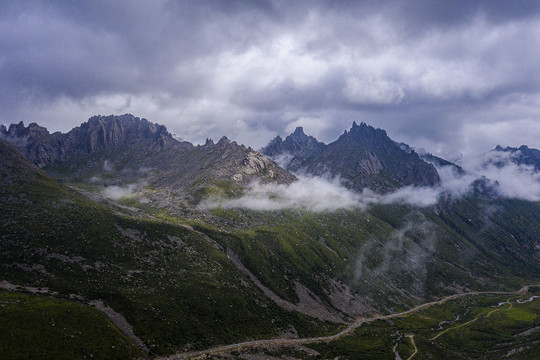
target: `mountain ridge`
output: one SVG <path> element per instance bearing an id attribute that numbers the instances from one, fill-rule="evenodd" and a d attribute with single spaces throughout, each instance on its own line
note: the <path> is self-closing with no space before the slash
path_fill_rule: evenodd
<path id="1" fill-rule="evenodd" d="M 386 131 L 369 126 L 363 122 L 359 125 L 354 121 L 351 130 L 345 132 L 335 141 L 327 145 L 318 142 L 315 138 L 306 136 L 301 129 L 288 136 L 285 141 L 281 142 L 279 137 L 273 139 L 267 147 L 263 148 L 262 152 L 274 158 L 289 154 L 292 158 L 286 168 L 293 171 L 301 170 L 307 174 L 316 176 L 339 177 L 344 183 L 346 187 L 359 191 L 366 187 L 381 193 L 390 192 L 404 186 L 436 186 L 441 181 L 435 167 L 421 159 L 414 151 L 408 152 L 402 149 L 388 137 Z M 283 146 L 288 138 L 291 145 Z"/>
<path id="2" fill-rule="evenodd" d="M 271 181 L 288 184 L 296 178 L 268 158 L 252 149 L 239 144 L 224 137 L 216 143 L 210 140 L 203 145 L 195 146 L 188 142 L 176 140 L 167 130 L 165 126 L 156 124 L 129 114 L 123 115 L 93 116 L 86 122 L 64 134 L 57 132 L 50 134 L 45 128 L 33 123 L 26 128 L 22 122 L 0 129 L 0 137 L 11 143 L 29 160 L 53 176 L 68 181 L 96 182 L 105 185 L 126 185 L 143 179 L 154 188 L 159 187 L 170 189 L 184 190 L 188 198 L 201 187 L 215 186 L 216 182 L 227 182 L 243 186 L 254 181 L 265 183 Z"/>
<path id="3" fill-rule="evenodd" d="M 491 151 L 497 153 L 505 153 L 509 154 L 513 157 L 508 160 L 518 165 L 525 165 L 532 166 L 536 171 L 540 171 L 540 150 L 523 145 L 517 148 L 508 146 L 503 148 L 501 145 L 498 145 Z M 493 163 L 498 167 L 501 167 L 505 165 L 505 161 L 501 159 Z"/>

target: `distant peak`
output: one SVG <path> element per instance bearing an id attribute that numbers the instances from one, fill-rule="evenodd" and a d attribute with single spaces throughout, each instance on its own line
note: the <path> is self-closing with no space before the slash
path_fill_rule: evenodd
<path id="1" fill-rule="evenodd" d="M 383 132 L 386 136 L 386 131 L 382 129 L 373 127 L 374 126 L 368 125 L 364 122 L 361 122 L 359 126 L 354 120 L 350 131 L 351 132 L 374 133 L 372 134 L 378 133 L 382 134 Z"/>
<path id="2" fill-rule="evenodd" d="M 357 121 L 353 121 L 353 123 L 351 129 L 360 128 L 371 128 L 373 127 L 369 125 L 368 126 L 365 122 L 361 121 L 359 126 L 356 122 Z"/>
<path id="3" fill-rule="evenodd" d="M 225 136 L 223 136 L 218 142 L 217 144 L 220 145 L 228 144 L 232 142 Z"/>
<path id="4" fill-rule="evenodd" d="M 298 128 L 297 126 L 293 134 L 299 136 L 305 136 L 305 134 L 303 130 L 303 127 L 299 126 Z"/>

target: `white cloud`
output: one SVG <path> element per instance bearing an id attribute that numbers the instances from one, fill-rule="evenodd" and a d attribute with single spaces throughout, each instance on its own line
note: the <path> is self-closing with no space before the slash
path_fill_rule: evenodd
<path id="1" fill-rule="evenodd" d="M 512 161 L 519 153 L 515 153 L 496 151 L 491 151 L 479 157 L 466 157 L 462 165 L 465 171 L 465 174 L 458 174 L 451 166 L 440 167 L 437 169 L 440 175 L 442 184 L 440 189 L 457 198 L 467 194 L 472 188 L 473 183 L 477 180 L 485 178 L 490 181 L 490 184 L 500 197 L 507 198 L 518 199 L 532 201 L 540 201 L 540 174 L 534 167 L 526 165 L 519 165 Z"/>
<path id="2" fill-rule="evenodd" d="M 490 151 L 480 158 L 478 164 L 472 161 L 465 165 L 472 170 L 470 171 L 483 176 L 496 183 L 495 190 L 502 196 L 508 198 L 514 198 L 532 201 L 540 201 L 540 173 L 532 166 L 523 164 L 519 165 L 512 161 L 519 155 L 519 151 L 514 153 L 497 151 Z"/>
<path id="3" fill-rule="evenodd" d="M 251 184 L 244 195 L 235 199 L 211 198 L 205 200 L 200 204 L 204 208 L 243 208 L 261 211 L 268 211 L 284 209 L 304 209 L 317 212 L 335 211 L 341 209 L 364 208 L 372 204 L 405 204 L 423 207 L 434 205 L 437 201 L 439 194 L 438 189 L 407 187 L 400 189 L 395 192 L 382 195 L 373 192 L 367 189 L 360 193 L 347 189 L 339 183 L 339 179 L 328 180 L 320 177 L 312 177 L 298 176 L 299 180 L 288 185 L 280 184 Z"/>
<path id="4" fill-rule="evenodd" d="M 135 185 L 134 184 L 130 184 L 129 186 L 123 187 L 114 185 L 106 187 L 103 191 L 103 195 L 108 198 L 110 198 L 116 200 L 120 199 L 124 197 L 128 197 L 132 195 L 133 194 L 135 189 Z"/>
<path id="5" fill-rule="evenodd" d="M 287 208 L 294 209 L 305 209 L 318 212 L 325 211 L 334 211 L 338 209 L 357 207 L 361 205 L 361 196 L 341 186 L 337 180 L 330 181 L 320 178 L 311 178 L 303 177 L 289 185 L 277 184 L 252 184 L 243 196 L 237 199 L 220 199 L 214 198 L 208 199 L 202 203 L 202 207 L 211 208 L 221 207 L 224 208 L 245 208 L 255 210 L 278 210 Z"/>

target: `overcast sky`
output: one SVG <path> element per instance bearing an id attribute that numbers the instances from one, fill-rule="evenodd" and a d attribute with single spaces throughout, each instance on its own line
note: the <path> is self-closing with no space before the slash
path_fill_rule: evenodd
<path id="1" fill-rule="evenodd" d="M 37 122 L 52 131 L 67 131 L 96 114 L 104 115 L 130 113 L 167 126 L 170 131 L 197 144 L 209 137 L 217 140 L 223 135 L 255 148 L 261 147 L 277 134 L 285 136 L 301 124 L 306 132 L 325 142 L 333 141 L 356 120 L 386 129 L 392 138 L 449 158 L 488 150 L 498 144 L 516 146 L 524 144 L 540 149 L 540 1 L 249 1 L 15 1 L 0 1 L 0 123 Z"/>

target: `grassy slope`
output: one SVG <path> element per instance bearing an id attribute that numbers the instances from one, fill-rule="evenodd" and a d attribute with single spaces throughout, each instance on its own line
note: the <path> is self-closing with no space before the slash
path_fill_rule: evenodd
<path id="1" fill-rule="evenodd" d="M 522 222 L 518 224 L 504 211 L 493 213 L 489 222 L 479 219 L 481 213 L 472 218 L 479 223 L 470 225 L 469 217 L 462 221 L 463 204 L 457 204 L 451 212 L 440 217 L 426 211 L 399 206 L 376 207 L 366 211 L 343 211 L 330 214 L 317 214 L 300 211 L 289 211 L 261 213 L 246 211 L 219 210 L 214 213 L 229 219 L 236 216 L 246 223 L 257 224 L 250 227 L 250 231 L 242 230 L 218 231 L 202 224 L 198 228 L 223 245 L 231 248 L 240 255 L 247 267 L 275 292 L 292 301 L 296 299 L 291 281 L 298 279 L 323 299 L 325 298 L 325 277 L 336 278 L 363 294 L 377 299 L 379 308 L 387 306 L 389 311 L 403 309 L 414 303 L 453 293 L 462 289 L 514 289 L 524 283 L 537 281 L 539 271 L 538 252 L 534 248 L 536 238 L 533 231 L 522 235 L 518 232 L 521 227 L 540 225 L 533 210 L 538 204 L 509 202 L 500 206 L 516 206 L 515 213 L 521 214 Z M 398 294 L 396 289 L 403 289 L 408 294 Z M 382 292 L 390 296 L 378 300 Z"/>
<path id="2" fill-rule="evenodd" d="M 133 341 L 120 332 L 103 313 L 89 306 L 71 301 L 57 299 L 46 297 L 0 291 L 0 355 L 1 359 L 91 359 L 123 359 L 146 358 L 146 354 L 135 345 Z"/>
<path id="3" fill-rule="evenodd" d="M 183 348 L 203 348 L 218 343 L 228 343 L 250 338 L 274 336 L 294 325 L 300 334 L 323 333 L 327 331 L 320 323 L 301 315 L 284 311 L 262 295 L 256 287 L 248 285 L 249 281 L 234 265 L 203 236 L 185 227 L 158 221 L 127 217 L 119 215 L 57 183 L 39 171 L 29 171 L 23 183 L 1 188 L 0 211 L 3 215 L 0 248 L 0 269 L 3 279 L 15 284 L 49 288 L 64 296 L 76 294 L 88 300 L 102 299 L 116 311 L 122 313 L 133 326 L 136 332 L 155 354 L 170 353 Z"/>

